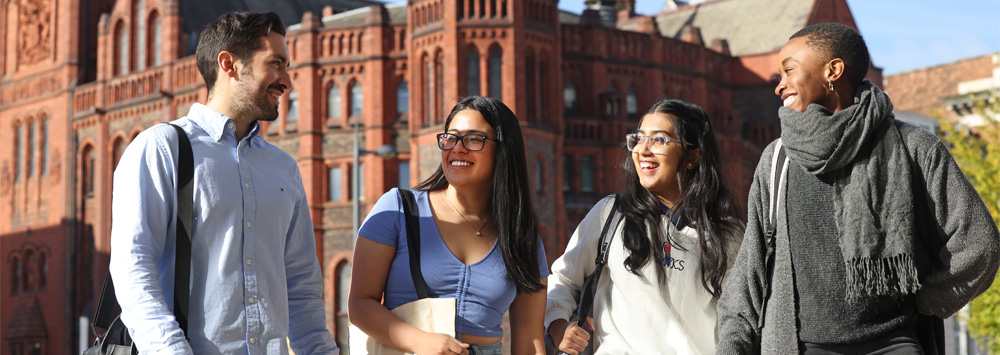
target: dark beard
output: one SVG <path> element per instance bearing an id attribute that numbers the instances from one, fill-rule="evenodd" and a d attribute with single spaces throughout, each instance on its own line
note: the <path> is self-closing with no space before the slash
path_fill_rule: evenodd
<path id="1" fill-rule="evenodd" d="M 251 70 L 248 67 L 240 73 L 246 80 L 241 82 L 234 94 L 233 101 L 233 116 L 248 117 L 258 121 L 275 121 L 278 117 L 278 104 L 272 104 L 270 99 L 271 95 L 268 92 L 268 87 L 260 88 L 255 91 L 253 86 L 260 83 L 249 84 L 256 78 Z"/>

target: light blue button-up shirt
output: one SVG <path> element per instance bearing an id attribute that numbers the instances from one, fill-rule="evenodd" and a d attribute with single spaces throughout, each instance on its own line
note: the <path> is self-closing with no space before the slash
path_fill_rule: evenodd
<path id="1" fill-rule="evenodd" d="M 166 125 L 158 125 L 141 133 L 126 149 L 114 174 L 110 268 L 124 322 L 142 353 L 231 354 L 287 354 L 287 340 L 298 354 L 329 354 L 338 352 L 326 324 L 321 271 L 317 258 L 314 235 L 305 193 L 296 161 L 258 135 L 260 126 L 256 123 L 248 136 L 237 143 L 233 120 L 197 102 L 187 116 L 172 122 L 183 128 L 191 142 L 195 163 L 188 342 L 172 314 L 176 242 L 176 159 L 178 151 L 175 129 Z"/>

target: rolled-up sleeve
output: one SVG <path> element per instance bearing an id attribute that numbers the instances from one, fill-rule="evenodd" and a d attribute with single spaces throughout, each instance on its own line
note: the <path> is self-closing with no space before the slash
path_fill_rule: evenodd
<path id="1" fill-rule="evenodd" d="M 122 310 L 121 318 L 138 346 L 145 353 L 191 354 L 192 351 L 172 313 L 173 264 L 175 251 L 175 162 L 176 144 L 169 144 L 177 134 L 169 126 L 161 125 L 140 134 L 126 149 L 114 173 L 112 205 L 111 255 L 109 268 L 115 287 L 117 298 Z M 165 290 L 161 284 L 172 287 Z"/>

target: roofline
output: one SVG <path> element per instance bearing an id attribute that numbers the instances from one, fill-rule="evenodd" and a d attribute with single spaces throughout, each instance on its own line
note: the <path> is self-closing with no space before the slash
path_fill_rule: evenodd
<path id="1" fill-rule="evenodd" d="M 922 67 L 912 69 L 905 71 L 898 72 L 893 74 L 883 76 L 887 79 L 898 76 L 906 74 L 910 74 L 914 72 L 926 70 L 955 64 L 966 61 L 974 60 L 989 56 L 1000 56 L 1000 51 L 996 51 L 981 55 L 959 59 L 949 62 L 943 63 Z"/>

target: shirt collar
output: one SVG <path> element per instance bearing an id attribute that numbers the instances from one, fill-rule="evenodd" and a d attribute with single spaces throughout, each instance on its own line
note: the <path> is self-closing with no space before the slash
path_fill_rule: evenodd
<path id="1" fill-rule="evenodd" d="M 222 140 L 223 135 L 228 133 L 235 137 L 235 124 L 232 119 L 201 103 L 194 103 L 191 107 L 187 117 L 202 129 L 217 142 Z M 256 121 L 252 123 L 251 129 L 247 136 L 251 138 L 250 143 L 254 143 L 255 140 L 260 139 L 259 135 L 260 127 L 260 123 Z"/>
<path id="2" fill-rule="evenodd" d="M 686 226 L 681 213 L 674 211 L 670 208 L 661 202 L 660 203 L 660 210 L 661 214 L 667 216 L 676 229 L 677 230 L 682 230 Z"/>

